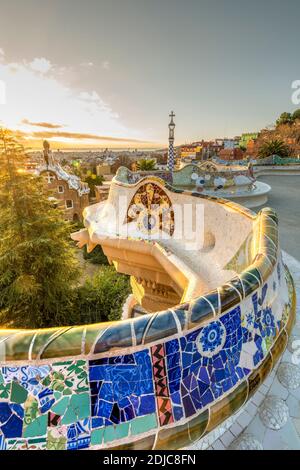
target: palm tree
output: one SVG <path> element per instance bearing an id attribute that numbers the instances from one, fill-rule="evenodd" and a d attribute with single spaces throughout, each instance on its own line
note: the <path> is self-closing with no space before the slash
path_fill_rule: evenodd
<path id="1" fill-rule="evenodd" d="M 279 140 L 272 140 L 262 144 L 260 148 L 259 147 L 258 156 L 260 158 L 265 158 L 270 156 L 275 155 L 279 156 L 283 158 L 288 156 L 289 152 L 289 148 L 288 147 L 283 141 Z"/>
<path id="2" fill-rule="evenodd" d="M 141 160 L 137 161 L 137 169 L 140 171 L 152 171 L 156 169 L 156 161 L 153 159 L 150 160 L 146 159 L 139 159 Z"/>

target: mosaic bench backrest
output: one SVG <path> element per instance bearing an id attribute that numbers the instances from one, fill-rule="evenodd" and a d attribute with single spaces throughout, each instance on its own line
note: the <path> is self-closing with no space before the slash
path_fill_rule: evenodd
<path id="1" fill-rule="evenodd" d="M 197 186 L 197 181 L 204 189 L 215 188 L 219 186 L 226 188 L 234 186 L 246 186 L 252 183 L 249 177 L 248 170 L 243 169 L 232 171 L 230 169 L 222 170 L 217 169 L 216 165 L 212 163 L 206 162 L 206 165 L 203 164 L 199 166 L 194 164 L 190 164 L 178 170 L 175 170 L 172 174 L 167 171 L 156 170 L 156 171 L 133 172 L 125 167 L 120 167 L 116 173 L 115 180 L 121 183 L 135 184 L 147 176 L 155 176 L 161 179 L 167 183 L 171 184 L 175 187 L 186 187 Z"/>
<path id="2" fill-rule="evenodd" d="M 0 373 L 0 449 L 83 449 L 87 448 L 166 449 L 182 448 L 209 432 L 240 408 L 253 394 L 271 370 L 284 349 L 293 323 L 295 304 L 293 284 L 287 269 L 283 264 L 278 244 L 277 216 L 271 209 L 263 209 L 257 217 L 256 231 L 257 253 L 252 265 L 225 285 L 207 295 L 169 310 L 126 321 L 76 327 L 29 331 L 1 330 L 0 335 L 1 358 Z"/>
<path id="3" fill-rule="evenodd" d="M 233 171 L 229 168 L 225 170 L 219 169 L 214 163 L 206 162 L 201 165 L 190 164 L 180 169 L 173 172 L 173 186 L 194 186 L 201 185 L 204 189 L 217 188 L 219 185 L 225 188 L 242 185 L 249 185 L 251 181 L 248 176 L 248 170 L 242 169 Z"/>

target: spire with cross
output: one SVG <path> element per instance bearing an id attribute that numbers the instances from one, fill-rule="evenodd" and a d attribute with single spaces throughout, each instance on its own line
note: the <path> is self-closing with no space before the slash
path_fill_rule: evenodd
<path id="1" fill-rule="evenodd" d="M 169 116 L 171 118 L 168 126 L 169 128 L 169 140 L 168 159 L 168 163 L 167 161 L 168 168 L 171 173 L 172 171 L 173 173 L 175 160 L 174 155 L 174 134 L 175 124 L 173 120 L 175 116 L 174 112 L 172 110 Z"/>

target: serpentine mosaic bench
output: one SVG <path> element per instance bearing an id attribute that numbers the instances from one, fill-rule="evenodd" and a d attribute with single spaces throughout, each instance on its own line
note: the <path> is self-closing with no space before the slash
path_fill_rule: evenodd
<path id="1" fill-rule="evenodd" d="M 42 330 L 0 330 L 0 449 L 179 449 L 207 434 L 243 406 L 265 380 L 285 348 L 293 325 L 295 313 L 295 292 L 289 271 L 283 263 L 278 242 L 278 222 L 276 214 L 270 209 L 264 209 L 257 215 L 235 204 L 223 200 L 181 191 L 176 191 L 165 183 L 150 178 L 132 185 L 116 182 L 115 190 L 130 190 L 133 195 L 143 184 L 156 182 L 172 203 L 175 194 L 178 200 L 183 196 L 224 212 L 224 219 L 244 218 L 253 227 L 248 238 L 239 246 L 233 247 L 233 256 L 226 268 L 236 271 L 236 275 L 227 282 L 193 298 L 183 297 L 183 303 L 163 311 L 117 322 Z M 83 243 L 97 244 L 92 220 L 96 220 L 97 207 L 93 206 L 85 214 L 87 229 L 75 237 Z M 165 259 L 171 254 L 156 241 L 152 241 Z M 252 250 L 251 261 L 246 265 L 241 260 L 248 256 L 249 242 Z"/>

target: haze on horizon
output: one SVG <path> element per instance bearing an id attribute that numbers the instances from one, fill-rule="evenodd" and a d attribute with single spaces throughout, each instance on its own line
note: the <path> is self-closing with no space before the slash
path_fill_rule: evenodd
<path id="1" fill-rule="evenodd" d="M 296 109 L 291 100 L 291 83 L 300 78 L 300 64 L 298 60 L 300 2 L 296 0 L 250 0 L 150 0 L 55 0 L 44 2 L 37 0 L 11 0 L 1 2 L 0 31 L 0 80 L 6 84 L 6 104 L 0 104 L 0 123 L 15 130 L 34 147 L 40 146 L 44 138 L 50 140 L 55 148 L 123 147 L 146 148 L 166 146 L 168 132 L 167 128 L 169 111 L 174 108 L 176 116 L 175 145 L 203 138 L 230 137 L 246 132 L 256 131 L 273 123 L 281 112 Z"/>

